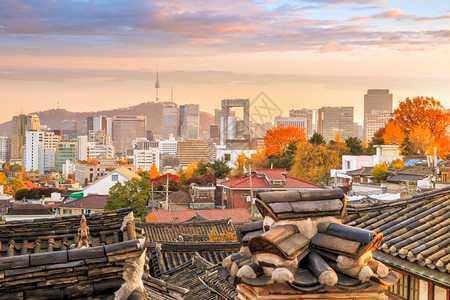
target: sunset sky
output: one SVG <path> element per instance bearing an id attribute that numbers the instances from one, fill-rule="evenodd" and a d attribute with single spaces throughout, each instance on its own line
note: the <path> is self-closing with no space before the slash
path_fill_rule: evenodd
<path id="1" fill-rule="evenodd" d="M 172 87 L 176 103 L 199 103 L 202 110 L 212 112 L 224 98 L 254 98 L 263 90 L 287 116 L 289 108 L 318 108 L 322 106 L 355 106 L 355 120 L 362 123 L 363 96 L 370 88 L 389 88 L 394 95 L 394 106 L 407 97 L 432 96 L 450 108 L 450 2 L 446 0 L 399 0 L 395 1 L 365 0 L 263 1 L 232 0 L 228 1 L 99 0 L 0 0 L 0 122 L 8 121 L 22 110 L 26 113 L 58 107 L 74 111 L 90 111 L 122 107 L 155 100 L 154 82 L 158 65 L 161 85 L 160 96 L 161 100 L 169 100 Z"/>

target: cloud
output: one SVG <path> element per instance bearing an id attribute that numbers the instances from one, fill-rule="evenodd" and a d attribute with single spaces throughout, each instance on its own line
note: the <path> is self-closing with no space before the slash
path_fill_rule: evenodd
<path id="1" fill-rule="evenodd" d="M 344 51 L 348 51 L 352 49 L 351 47 L 339 44 L 340 43 L 328 43 L 330 44 L 323 45 L 323 46 L 319 48 L 318 52 L 321 53 L 333 52 Z"/>
<path id="2" fill-rule="evenodd" d="M 445 15 L 436 17 L 423 17 L 414 19 L 415 22 L 425 22 L 434 21 L 445 20 L 450 19 L 450 14 Z"/>
<path id="3" fill-rule="evenodd" d="M 381 13 L 373 15 L 372 17 L 375 18 L 394 19 L 400 20 L 403 19 L 410 18 L 416 16 L 413 14 L 404 14 L 403 10 L 399 9 L 392 9 Z"/>

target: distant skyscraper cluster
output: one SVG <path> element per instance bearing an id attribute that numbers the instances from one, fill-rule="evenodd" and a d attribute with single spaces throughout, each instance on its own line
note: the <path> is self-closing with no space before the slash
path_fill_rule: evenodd
<path id="1" fill-rule="evenodd" d="M 225 99 L 221 101 L 221 107 L 215 110 L 214 123 L 209 126 L 209 132 L 201 132 L 201 117 L 199 104 L 190 103 L 178 105 L 172 101 L 160 103 L 162 126 L 149 128 L 146 115 L 117 115 L 113 116 L 99 115 L 88 116 L 84 122 L 73 120 L 62 120 L 59 124 L 59 128 L 53 130 L 46 125 L 41 124 L 39 116 L 20 114 L 12 118 L 12 137 L 0 136 L 0 162 L 7 161 L 23 165 L 27 171 L 38 170 L 42 173 L 55 172 L 75 172 L 77 179 L 91 181 L 104 175 L 107 170 L 117 165 L 116 158 L 125 158 L 134 164 L 128 169 L 149 171 L 154 164 L 158 169 L 166 165 L 186 167 L 191 163 L 201 160 L 211 161 L 217 158 L 225 160 L 229 166 L 233 166 L 236 159 L 242 153 L 248 157 L 264 144 L 264 136 L 267 130 L 275 126 L 292 126 L 304 129 L 310 138 L 317 131 L 327 140 L 333 140 L 338 133 L 342 140 L 352 136 L 370 141 L 376 131 L 386 125 L 391 117 L 393 96 L 388 89 L 369 89 L 364 96 L 364 128 L 354 122 L 354 108 L 349 106 L 329 106 L 316 109 L 299 108 L 295 107 L 289 110 L 289 116 L 276 116 L 262 124 L 250 118 L 250 99 Z M 155 102 L 160 102 L 159 91 L 160 87 L 159 74 L 157 70 L 155 83 L 156 95 Z M 87 167 L 90 161 L 96 163 L 97 167 Z"/>

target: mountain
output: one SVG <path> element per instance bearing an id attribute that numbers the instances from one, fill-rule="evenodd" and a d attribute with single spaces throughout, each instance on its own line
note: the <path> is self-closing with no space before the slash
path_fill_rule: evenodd
<path id="1" fill-rule="evenodd" d="M 113 117 L 119 115 L 143 115 L 147 117 L 147 129 L 152 130 L 154 134 L 162 134 L 162 108 L 164 104 L 169 104 L 174 102 L 162 102 L 158 103 L 152 102 L 147 102 L 124 108 L 92 112 L 71 112 L 64 109 L 53 109 L 31 113 L 36 114 L 40 117 L 40 123 L 47 125 L 52 129 L 59 129 L 61 120 L 77 120 L 79 128 L 86 128 L 86 120 L 88 116 L 104 115 L 108 117 Z M 209 126 L 214 123 L 214 117 L 212 114 L 205 112 L 200 112 L 200 135 L 204 132 L 209 132 Z M 4 123 L 0 124 L 0 132 L 1 134 L 5 133 L 11 137 L 11 121 L 9 121 Z"/>

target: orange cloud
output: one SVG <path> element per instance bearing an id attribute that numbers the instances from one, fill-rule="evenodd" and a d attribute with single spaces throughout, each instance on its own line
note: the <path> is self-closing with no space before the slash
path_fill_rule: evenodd
<path id="1" fill-rule="evenodd" d="M 346 51 L 352 50 L 353 49 L 349 46 L 344 45 L 337 43 L 329 43 L 319 48 L 318 52 L 321 53 L 331 52 Z"/>

